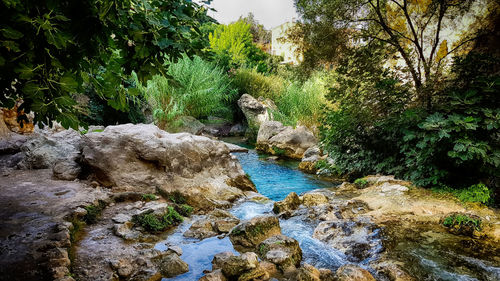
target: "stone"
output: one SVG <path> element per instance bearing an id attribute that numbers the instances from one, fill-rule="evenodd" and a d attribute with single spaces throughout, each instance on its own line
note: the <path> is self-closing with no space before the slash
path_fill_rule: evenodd
<path id="1" fill-rule="evenodd" d="M 315 174 L 317 172 L 316 163 L 317 162 L 322 159 L 321 154 L 321 150 L 316 146 L 312 146 L 305 151 L 300 163 L 298 169 L 307 173 Z"/>
<path id="2" fill-rule="evenodd" d="M 126 125 L 108 126 L 103 132 L 86 134 L 82 147 L 82 160 L 95 175 L 100 184 L 115 192 L 162 193 L 178 192 L 187 199 L 187 204 L 200 209 L 211 209 L 218 206 L 225 206 L 243 195 L 243 191 L 237 187 L 250 188 L 251 182 L 245 175 L 237 159 L 231 155 L 227 146 L 220 142 L 204 137 L 185 133 L 171 134 L 166 132 L 151 124 Z"/>
<path id="3" fill-rule="evenodd" d="M 254 269 L 244 273 L 239 276 L 237 280 L 240 281 L 264 281 L 269 280 L 269 274 L 262 268 L 258 267 Z"/>
<path id="4" fill-rule="evenodd" d="M 190 116 L 182 116 L 177 119 L 177 121 L 181 124 L 180 126 L 172 127 L 167 127 L 166 130 L 167 131 L 171 133 L 178 133 L 182 132 L 189 133 L 195 135 L 199 135 L 204 130 L 205 126 L 204 124 L 199 121 L 195 118 Z"/>
<path id="5" fill-rule="evenodd" d="M 337 281 L 375 281 L 375 278 L 366 270 L 356 265 L 350 264 L 342 266 L 336 271 L 336 275 Z"/>
<path id="6" fill-rule="evenodd" d="M 215 269 L 219 269 L 221 268 L 224 261 L 230 257 L 234 256 L 234 253 L 229 251 L 225 252 L 219 253 L 215 255 L 214 256 L 212 260 L 212 267 L 215 271 Z"/>
<path id="7" fill-rule="evenodd" d="M 321 275 L 320 271 L 311 265 L 306 263 L 305 263 L 297 270 L 296 274 L 293 279 L 295 281 L 323 281 L 323 279 L 321 279 Z"/>
<path id="8" fill-rule="evenodd" d="M 320 268 L 319 270 L 320 274 L 320 280 L 323 281 L 336 281 L 335 276 L 335 274 L 329 269 L 324 268 Z"/>
<path id="9" fill-rule="evenodd" d="M 298 126 L 295 128 L 288 126 L 283 126 L 280 122 L 274 121 L 267 121 L 261 125 L 257 136 L 256 149 L 263 151 L 270 154 L 287 157 L 295 159 L 302 159 L 306 150 L 316 145 L 317 140 L 313 133 L 303 126 Z"/>
<path id="10" fill-rule="evenodd" d="M 246 128 L 246 127 L 239 123 L 234 125 L 230 128 L 229 135 L 232 136 L 243 136 L 245 134 Z"/>
<path id="11" fill-rule="evenodd" d="M 126 260 L 120 259 L 122 260 L 117 260 L 110 262 L 111 267 L 117 272 L 118 276 L 119 276 L 123 278 L 129 277 L 133 273 L 134 269 L 132 265 Z"/>
<path id="12" fill-rule="evenodd" d="M 57 179 L 63 180 L 70 181 L 77 179 L 80 174 L 82 170 L 80 165 L 77 162 L 73 161 L 61 161 L 63 162 L 56 163 L 53 167 L 53 176 Z"/>
<path id="13" fill-rule="evenodd" d="M 302 259 L 302 251 L 297 240 L 280 234 L 281 235 L 276 235 L 269 238 L 260 243 L 258 247 L 258 253 L 262 259 L 268 261 L 277 265 L 280 270 L 285 271 L 291 267 L 297 267 L 300 263 Z"/>
<path id="14" fill-rule="evenodd" d="M 399 195 L 409 190 L 408 187 L 398 184 L 392 184 L 388 182 L 384 182 L 379 188 L 382 193 L 389 195 Z"/>
<path id="15" fill-rule="evenodd" d="M 412 277 L 396 262 L 389 261 L 385 261 L 376 265 L 377 272 L 382 274 L 386 276 L 392 281 L 412 281 L 416 280 L 416 279 Z"/>
<path id="16" fill-rule="evenodd" d="M 310 207 L 312 206 L 316 206 L 321 205 L 329 203 L 327 202 L 329 201 L 327 196 L 321 193 L 317 192 L 310 192 L 312 193 L 307 193 L 302 196 L 302 201 L 303 205 Z"/>
<path id="17" fill-rule="evenodd" d="M 258 216 L 243 222 L 238 225 L 230 232 L 229 236 L 232 243 L 234 247 L 250 248 L 254 248 L 258 245 L 263 241 L 268 238 L 275 235 L 281 234 L 281 230 L 278 218 L 274 216 Z"/>
<path id="18" fill-rule="evenodd" d="M 167 251 L 170 251 L 175 253 L 179 256 L 182 256 L 183 252 L 182 248 L 178 246 L 169 246 Z"/>
<path id="19" fill-rule="evenodd" d="M 158 268 L 161 273 L 163 277 L 169 278 L 188 272 L 189 268 L 188 264 L 183 261 L 177 254 L 169 251 L 156 257 L 152 259 Z"/>
<path id="20" fill-rule="evenodd" d="M 250 128 L 257 129 L 261 126 L 261 124 L 272 119 L 267 106 L 250 95 L 244 93 L 240 98 L 237 103 L 239 107 L 242 111 L 245 117 Z"/>
<path id="21" fill-rule="evenodd" d="M 381 248 L 381 241 L 374 234 L 377 230 L 376 225 L 367 221 L 362 221 L 339 220 L 335 221 L 324 221 L 318 224 L 314 231 L 313 236 L 315 238 L 346 254 L 348 259 L 353 262 L 359 262 L 364 260 L 372 255 L 372 249 Z"/>
<path id="22" fill-rule="evenodd" d="M 278 270 L 277 266 L 273 263 L 263 260 L 261 262 L 260 260 L 259 266 L 260 268 L 268 273 L 268 276 L 275 276 L 278 274 Z"/>
<path id="23" fill-rule="evenodd" d="M 258 258 L 256 254 L 252 252 L 242 253 L 240 256 L 230 256 L 224 259 L 219 260 L 221 261 L 220 266 L 221 270 L 225 276 L 230 278 L 239 276 L 246 272 L 251 271 L 249 270 L 256 269 L 259 265 Z"/>
<path id="24" fill-rule="evenodd" d="M 273 210 L 274 213 L 279 214 L 288 211 L 296 210 L 300 205 L 301 201 L 299 197 L 295 192 L 290 192 L 284 200 L 280 201 L 274 203 Z"/>
<path id="25" fill-rule="evenodd" d="M 236 152 L 248 152 L 248 149 L 240 146 L 238 145 L 233 144 L 229 143 L 223 143 L 227 146 L 231 153 Z"/>
<path id="26" fill-rule="evenodd" d="M 223 274 L 221 270 L 219 269 L 217 270 L 215 270 L 209 273 L 208 273 L 199 279 L 199 281 L 226 281 L 227 279 Z"/>
<path id="27" fill-rule="evenodd" d="M 194 222 L 190 227 L 183 235 L 186 237 L 196 238 L 199 239 L 203 239 L 225 233 L 229 233 L 235 226 L 239 224 L 240 220 L 229 212 L 217 209 L 208 214 L 205 218 L 200 219 Z"/>
<path id="28" fill-rule="evenodd" d="M 132 220 L 132 217 L 130 215 L 122 214 L 117 214 L 112 218 L 113 222 L 122 224 Z"/>

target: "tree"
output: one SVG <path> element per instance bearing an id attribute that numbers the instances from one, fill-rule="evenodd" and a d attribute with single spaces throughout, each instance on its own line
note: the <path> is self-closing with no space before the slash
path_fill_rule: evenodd
<path id="1" fill-rule="evenodd" d="M 271 33 L 270 31 L 265 29 L 265 27 L 256 20 L 254 15 L 250 12 L 246 17 L 241 17 L 240 15 L 239 21 L 242 21 L 250 25 L 250 31 L 253 37 L 253 42 L 259 44 L 263 45 L 268 44 L 271 42 Z"/>
<path id="2" fill-rule="evenodd" d="M 131 86 L 127 77 L 133 69 L 142 77 L 147 77 L 161 70 L 165 57 L 178 58 L 182 53 L 193 54 L 199 53 L 205 43 L 199 28 L 204 22 L 213 21 L 206 13 L 207 9 L 188 0 L 159 1 L 109 0 L 56 1 L 50 0 L 1 0 L 0 5 L 0 15 L 3 20 L 0 26 L 0 86 L 2 90 L 0 97 L 0 107 L 11 108 L 16 100 L 23 100 L 20 111 L 28 112 L 33 111 L 35 115 L 35 122 L 42 125 L 57 120 L 65 127 L 77 128 L 79 124 L 76 103 L 73 98 L 73 93 L 82 92 L 84 87 L 91 86 L 115 108 L 127 110 L 127 95 Z"/>
<path id="3" fill-rule="evenodd" d="M 454 42 L 448 42 L 443 34 L 446 26 L 449 33 L 453 26 L 466 22 L 467 17 L 480 16 L 489 5 L 484 5 L 487 1 L 457 0 L 350 0 L 345 1 L 329 0 L 295 0 L 298 11 L 301 15 L 305 26 L 320 26 L 330 27 L 334 30 L 344 30 L 349 31 L 349 39 L 356 44 L 363 44 L 373 40 L 387 43 L 396 49 L 404 63 L 412 81 L 419 101 L 429 109 L 432 105 L 432 98 L 433 88 L 440 77 L 447 57 L 467 47 L 477 38 L 477 30 L 470 30 L 462 33 L 459 39 Z M 308 36 L 320 36 L 319 34 L 313 33 Z M 315 42 L 314 38 L 310 42 Z"/>

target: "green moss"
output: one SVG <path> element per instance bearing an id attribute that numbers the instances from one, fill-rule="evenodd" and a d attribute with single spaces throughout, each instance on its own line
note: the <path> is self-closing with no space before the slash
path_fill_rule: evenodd
<path id="1" fill-rule="evenodd" d="M 182 205 L 177 205 L 175 206 L 175 210 L 181 215 L 185 217 L 189 217 L 192 213 L 194 209 L 190 206 L 186 204 L 180 204 Z"/>
<path id="2" fill-rule="evenodd" d="M 103 201 L 100 201 L 99 200 L 98 205 L 93 205 L 85 206 L 84 208 L 87 212 L 87 214 L 83 217 L 83 221 L 88 224 L 92 224 L 96 223 L 102 211 L 105 207 L 106 205 Z"/>
<path id="3" fill-rule="evenodd" d="M 141 198 L 142 201 L 146 201 L 147 202 L 157 200 L 157 196 L 153 194 L 143 194 Z"/>
<path id="4" fill-rule="evenodd" d="M 167 193 L 167 198 L 171 201 L 176 204 L 185 204 L 187 201 L 185 197 L 183 196 L 181 192 L 177 191 L 172 191 L 174 192 Z"/>
<path id="5" fill-rule="evenodd" d="M 481 219 L 477 218 L 474 218 L 468 215 L 462 214 L 456 214 L 448 216 L 444 219 L 443 224 L 445 226 L 451 228 L 461 229 L 464 228 L 472 228 L 472 229 L 480 231 L 482 223 Z"/>
<path id="6" fill-rule="evenodd" d="M 232 235 L 236 235 L 236 236 L 240 235 L 244 233 L 242 229 L 235 227 L 237 228 L 233 228 L 233 230 L 231 232 Z"/>
<path id="7" fill-rule="evenodd" d="M 262 257 L 263 256 L 267 253 L 268 249 L 268 246 L 264 244 L 260 244 L 259 247 L 259 253 Z"/>
<path id="8" fill-rule="evenodd" d="M 368 181 L 365 179 L 363 178 L 359 178 L 355 180 L 354 183 L 358 188 L 364 188 L 368 185 Z"/>
<path id="9" fill-rule="evenodd" d="M 149 213 L 145 213 L 140 215 L 134 216 L 133 221 L 135 225 L 141 226 L 147 231 L 154 233 L 163 231 L 182 222 L 183 218 L 174 208 L 169 206 L 166 212 L 162 215 L 156 215 L 151 212 Z"/>
<path id="10" fill-rule="evenodd" d="M 272 151 L 273 153 L 271 154 L 278 156 L 285 156 L 286 152 L 286 150 L 284 149 L 282 149 L 276 146 L 274 146 L 272 147 Z"/>

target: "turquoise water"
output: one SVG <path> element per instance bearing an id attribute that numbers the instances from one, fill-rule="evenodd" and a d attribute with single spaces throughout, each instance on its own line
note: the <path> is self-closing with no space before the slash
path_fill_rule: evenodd
<path id="1" fill-rule="evenodd" d="M 272 200 L 277 201 L 283 200 L 290 192 L 295 192 L 300 195 L 302 193 L 321 188 L 334 187 L 339 184 L 321 180 L 312 175 L 308 175 L 297 170 L 298 161 L 268 160 L 266 156 L 259 156 L 255 150 L 251 150 L 247 153 L 235 153 L 244 170 L 251 178 L 260 193 Z"/>

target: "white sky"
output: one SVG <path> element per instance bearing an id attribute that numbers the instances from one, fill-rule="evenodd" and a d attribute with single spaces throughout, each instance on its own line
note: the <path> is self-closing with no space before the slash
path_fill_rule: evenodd
<path id="1" fill-rule="evenodd" d="M 226 24 L 237 20 L 241 16 L 246 16 L 250 12 L 254 13 L 255 18 L 259 23 L 264 25 L 266 29 L 271 29 L 293 19 L 293 18 L 298 19 L 298 16 L 292 0 L 213 0 L 210 7 L 216 9 L 216 12 L 210 11 L 209 14 L 210 15 L 221 23 Z"/>

